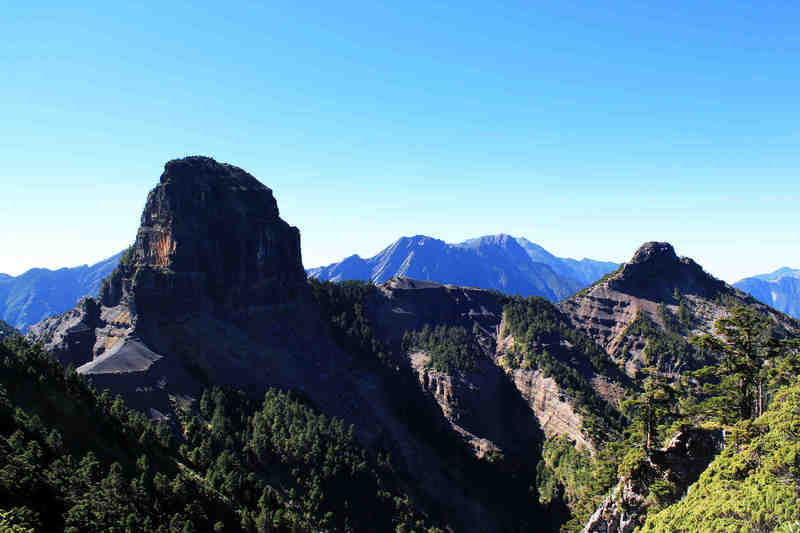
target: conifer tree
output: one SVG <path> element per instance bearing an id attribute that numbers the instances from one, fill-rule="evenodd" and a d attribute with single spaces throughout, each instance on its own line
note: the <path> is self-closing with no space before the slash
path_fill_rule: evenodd
<path id="1" fill-rule="evenodd" d="M 717 391 L 718 399 L 734 407 L 737 420 L 744 420 L 760 416 L 766 408 L 766 384 L 769 370 L 766 362 L 776 355 L 776 343 L 770 339 L 770 323 L 751 308 L 738 306 L 733 308 L 729 316 L 719 319 L 715 324 L 716 336 L 704 335 L 696 341 L 701 348 L 716 355 L 719 363 L 707 369 L 705 373 L 718 378 Z"/>

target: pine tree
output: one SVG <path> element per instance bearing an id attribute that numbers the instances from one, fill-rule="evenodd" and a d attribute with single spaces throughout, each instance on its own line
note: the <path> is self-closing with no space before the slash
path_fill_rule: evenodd
<path id="1" fill-rule="evenodd" d="M 769 370 L 765 362 L 776 355 L 776 346 L 769 336 L 770 329 L 768 321 L 748 307 L 738 306 L 733 308 L 729 316 L 718 320 L 715 325 L 716 336 L 704 335 L 696 341 L 701 348 L 716 355 L 719 363 L 708 369 L 707 373 L 716 377 L 719 381 L 717 388 L 723 398 L 735 407 L 738 420 L 744 420 L 760 416 L 766 408 L 766 382 Z"/>

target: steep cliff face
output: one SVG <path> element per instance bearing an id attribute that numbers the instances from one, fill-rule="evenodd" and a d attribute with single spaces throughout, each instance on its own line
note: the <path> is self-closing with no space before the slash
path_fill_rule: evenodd
<path id="1" fill-rule="evenodd" d="M 539 428 L 543 437 L 566 435 L 579 447 L 593 451 L 597 445 L 582 413 L 588 400 L 602 405 L 601 409 L 613 410 L 625 386 L 614 372 L 604 375 L 594 369 L 585 350 L 602 359 L 608 359 L 603 351 L 569 325 L 568 320 L 551 304 L 543 300 L 528 304 L 490 291 L 443 285 L 405 278 L 396 278 L 379 286 L 378 295 L 370 304 L 370 312 L 379 335 L 388 342 L 399 343 L 404 332 L 421 330 L 426 324 L 463 328 L 481 345 L 482 353 L 477 367 L 467 372 L 444 372 L 431 366 L 431 356 L 423 350 L 413 348 L 407 355 L 424 389 L 433 395 L 445 417 L 456 431 L 469 441 L 480 457 L 491 450 L 511 455 L 532 436 L 521 429 L 532 424 Z M 528 316 L 518 317 L 525 333 L 515 337 L 506 315 L 516 309 L 512 302 L 517 306 L 533 305 L 547 326 L 531 338 L 527 338 Z M 579 339 L 586 343 L 577 346 Z"/>
<path id="2" fill-rule="evenodd" d="M 405 278 L 396 278 L 379 286 L 376 296 L 369 305 L 369 312 L 379 336 L 389 344 L 399 345 L 405 332 L 421 330 L 425 326 L 461 327 L 476 339 L 481 351 L 474 367 L 468 371 L 445 371 L 432 367 L 430 355 L 423 350 L 413 349 L 403 355 L 417 377 L 423 391 L 431 396 L 450 428 L 481 458 L 491 451 L 519 464 L 527 462 L 530 469 L 535 468 L 536 455 L 529 453 L 542 438 L 537 417 L 516 390 L 514 384 L 494 361 L 493 353 L 499 326 L 501 322 L 505 297 L 489 291 L 450 286 Z"/>
<path id="3" fill-rule="evenodd" d="M 168 162 L 157 186 L 148 196 L 135 243 L 123 267 L 116 271 L 102 294 L 103 304 L 109 307 L 116 305 L 127 295 L 135 294 L 134 306 L 140 315 L 169 311 L 183 312 L 187 305 L 222 316 L 235 318 L 255 306 L 284 303 L 293 299 L 305 284 L 305 274 L 301 263 L 299 230 L 282 220 L 272 191 L 242 169 L 203 157 L 192 157 Z"/>
<path id="4" fill-rule="evenodd" d="M 28 338 L 41 339 L 63 364 L 73 364 L 81 374 L 91 376 L 98 386 L 108 386 L 124 395 L 132 406 L 166 412 L 174 395 L 194 395 L 209 383 L 264 387 L 270 374 L 298 382 L 297 369 L 272 356 L 294 343 L 301 346 L 312 338 L 320 327 L 309 315 L 310 298 L 300 255 L 299 231 L 281 219 L 272 191 L 242 169 L 203 157 L 191 157 L 167 162 L 158 184 L 148 195 L 135 242 L 122 256 L 116 269 L 101 285 L 99 298 L 86 298 L 74 309 L 30 327 Z"/>
<path id="5" fill-rule="evenodd" d="M 505 374 L 488 359 L 481 361 L 473 373 L 445 373 L 429 366 L 430 358 L 423 352 L 411 353 L 412 366 L 417 373 L 422 390 L 432 395 L 449 425 L 472 449 L 476 457 L 492 460 L 501 457 L 510 464 L 521 465 L 525 464 L 532 474 L 539 458 L 532 451 L 543 438 L 536 415 L 519 396 Z"/>
<path id="6" fill-rule="evenodd" d="M 762 304 L 746 294 L 709 275 L 695 262 L 688 258 L 679 258 L 669 243 L 647 242 L 638 249 L 631 260 L 616 271 L 558 306 L 569 315 L 574 326 L 584 331 L 607 351 L 632 376 L 643 367 L 656 365 L 668 374 L 698 366 L 693 348 L 685 341 L 694 334 L 713 332 L 715 321 L 727 315 L 729 307 L 736 305 L 751 306 L 772 319 L 778 328 L 794 332 L 800 331 L 800 323 Z"/>
<path id="7" fill-rule="evenodd" d="M 509 374 L 518 390 L 527 401 L 539 422 L 546 437 L 562 435 L 573 441 L 578 449 L 586 449 L 593 452 L 599 443 L 593 442 L 587 431 L 584 418 L 574 404 L 569 401 L 569 397 L 559 385 L 553 377 L 545 375 L 544 371 L 538 369 L 534 371 L 518 369 L 509 370 Z"/>

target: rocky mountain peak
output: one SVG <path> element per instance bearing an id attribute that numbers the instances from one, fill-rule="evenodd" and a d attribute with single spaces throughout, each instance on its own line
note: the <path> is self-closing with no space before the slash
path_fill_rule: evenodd
<path id="1" fill-rule="evenodd" d="M 648 263 L 674 264 L 679 260 L 672 245 L 666 242 L 658 242 L 652 241 L 643 244 L 635 253 L 630 262 L 631 264 Z"/>
<path id="2" fill-rule="evenodd" d="M 299 231 L 281 219 L 272 191 L 243 169 L 205 157 L 196 156 L 167 162 L 156 186 L 148 195 L 135 242 L 121 257 L 116 268 L 101 286 L 99 299 L 86 299 L 72 310 L 33 326 L 29 333 L 32 338 L 48 339 L 48 345 L 62 362 L 76 364 L 80 371 L 95 374 L 142 371 L 164 356 L 174 365 L 176 352 L 196 366 L 202 359 L 220 358 L 220 364 L 226 364 L 215 338 L 198 341 L 205 333 L 216 327 L 257 327 L 258 333 L 270 333 L 262 324 L 270 323 L 272 314 L 305 304 L 311 298 L 301 260 Z"/>
<path id="3" fill-rule="evenodd" d="M 175 271 L 202 272 L 222 259 L 229 260 L 233 251 L 238 256 L 246 255 L 259 260 L 249 265 L 230 264 L 231 267 L 256 271 L 260 269 L 258 263 L 265 259 L 262 249 L 269 236 L 255 233 L 251 238 L 245 238 L 246 234 L 252 233 L 254 223 L 264 229 L 280 222 L 278 207 L 271 190 L 245 171 L 235 166 L 219 163 L 209 158 L 196 156 L 171 161 L 166 164 L 158 186 L 150 192 L 142 217 L 135 247 L 135 263 L 170 268 Z M 299 264 L 299 245 L 293 259 Z"/>
<path id="4" fill-rule="evenodd" d="M 135 243 L 111 278 L 103 295 L 103 303 L 108 306 L 116 305 L 126 295 L 136 293 L 137 313 L 161 300 L 158 305 L 169 302 L 185 307 L 188 302 L 209 310 L 284 301 L 283 295 L 306 281 L 301 259 L 299 230 L 280 219 L 277 204 L 271 190 L 241 168 L 218 162 L 208 157 L 194 156 L 167 162 L 157 186 L 149 193 Z"/>
<path id="5" fill-rule="evenodd" d="M 707 273 L 692 259 L 678 257 L 672 245 L 665 242 L 646 242 L 636 251 L 631 260 L 622 267 L 618 273 L 609 279 L 607 287 L 621 292 L 655 301 L 671 301 L 674 290 L 684 294 L 693 294 L 712 299 L 718 292 L 729 290 L 724 283 Z"/>
<path id="6" fill-rule="evenodd" d="M 225 163 L 218 162 L 212 158 L 204 156 L 190 156 L 183 158 L 171 160 L 166 163 L 164 171 L 160 179 L 160 183 L 181 183 L 192 186 L 200 186 L 213 183 L 226 182 L 228 186 L 232 186 L 259 191 L 265 190 L 271 194 L 271 190 L 246 171 L 238 167 Z"/>

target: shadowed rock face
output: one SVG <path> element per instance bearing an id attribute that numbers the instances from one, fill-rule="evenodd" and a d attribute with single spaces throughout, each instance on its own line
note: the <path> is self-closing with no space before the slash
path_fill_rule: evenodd
<path id="1" fill-rule="evenodd" d="M 225 356 L 207 354 L 216 343 L 210 341 L 213 336 L 198 325 L 225 321 L 246 330 L 276 308 L 308 300 L 305 274 L 301 261 L 299 231 L 282 220 L 272 191 L 242 169 L 204 157 L 189 157 L 168 162 L 158 184 L 148 195 L 136 241 L 101 288 L 100 302 L 86 298 L 75 309 L 31 327 L 30 337 L 44 339 L 64 364 L 73 363 L 82 372 L 91 374 L 138 371 L 145 371 L 158 357 L 140 357 L 139 341 L 158 353 L 195 352 L 192 363 L 211 371 L 214 362 L 208 360 Z M 200 347 L 193 345 L 196 338 L 205 338 Z M 87 364 L 102 356 L 102 364 Z M 269 328 L 259 327 L 260 333 L 269 333 Z"/>
<path id="2" fill-rule="evenodd" d="M 218 314 L 239 313 L 250 306 L 281 303 L 295 297 L 305 281 L 300 252 L 300 232 L 280 219 L 277 204 L 271 190 L 242 169 L 203 157 L 190 157 L 167 163 L 158 186 L 149 194 L 129 266 L 118 270 L 112 278 L 109 291 L 103 295 L 103 303 L 108 306 L 117 305 L 125 295 L 136 292 L 135 307 L 140 316 L 152 310 L 161 313 L 172 307 L 181 312 L 189 305 Z"/>
<path id="3" fill-rule="evenodd" d="M 443 325 L 464 327 L 468 331 L 475 331 L 487 358 L 475 372 L 451 376 L 426 366 L 430 356 L 421 350 L 409 354 L 410 361 L 424 390 L 432 394 L 452 428 L 469 442 L 479 456 L 493 450 L 507 455 L 517 453 L 516 446 L 529 444 L 540 427 L 544 436 L 567 435 L 579 447 L 593 451 L 596 445 L 584 433 L 583 418 L 567 393 L 541 369 L 504 368 L 500 363 L 501 358 L 514 349 L 517 342 L 510 333 L 504 331 L 504 306 L 509 299 L 499 293 L 479 289 L 442 285 L 430 282 L 400 277 L 379 285 L 377 296 L 368 307 L 369 314 L 379 336 L 387 342 L 399 344 L 404 332 L 422 329 L 424 325 Z M 547 346 L 535 346 L 533 350 L 547 349 L 551 354 L 577 368 L 598 391 L 616 386 L 594 372 L 590 364 L 560 337 L 555 334 Z M 614 406 L 617 401 L 613 393 L 599 394 Z"/>
<path id="4" fill-rule="evenodd" d="M 676 288 L 683 294 L 690 294 L 712 299 L 718 292 L 727 290 L 725 283 L 710 276 L 699 265 L 689 258 L 678 258 L 671 244 L 662 242 L 649 242 L 642 245 L 618 275 L 611 278 L 608 283 L 610 288 L 635 296 L 655 301 L 671 302 Z"/>

